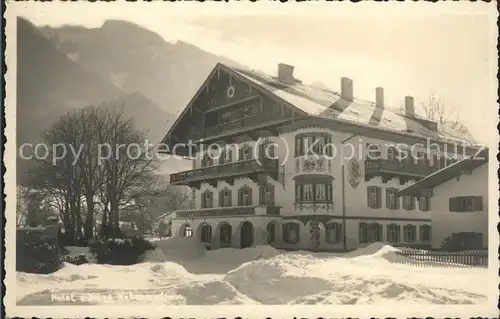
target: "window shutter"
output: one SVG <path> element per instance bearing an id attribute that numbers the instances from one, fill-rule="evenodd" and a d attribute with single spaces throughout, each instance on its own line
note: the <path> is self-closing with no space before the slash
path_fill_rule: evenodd
<path id="1" fill-rule="evenodd" d="M 458 211 L 456 209 L 456 198 L 449 198 L 449 210 L 450 212 L 454 212 Z"/>
<path id="2" fill-rule="evenodd" d="M 289 243 L 289 237 L 290 239 L 289 232 L 289 225 L 291 224 L 284 224 L 282 230 L 282 238 L 285 243 Z"/>
<path id="3" fill-rule="evenodd" d="M 296 157 L 300 156 L 300 139 L 301 138 L 297 137 L 295 139 L 295 155 Z"/>
<path id="4" fill-rule="evenodd" d="M 232 191 L 230 190 L 228 191 L 228 195 L 229 199 L 228 200 L 229 206 L 232 206 Z"/>
<path id="5" fill-rule="evenodd" d="M 241 187 L 239 190 L 238 188 L 238 206 L 243 206 L 243 191 Z"/>
<path id="6" fill-rule="evenodd" d="M 332 156 L 332 145 L 331 147 L 332 140 L 331 136 L 327 136 L 325 141 L 326 143 L 326 155 L 330 157 Z"/>
<path id="7" fill-rule="evenodd" d="M 248 201 L 247 205 L 251 206 L 253 205 L 252 194 L 252 189 L 250 188 L 248 188 Z"/>
<path id="8" fill-rule="evenodd" d="M 275 193 L 275 189 L 274 185 L 270 185 L 269 188 L 270 186 L 270 193 L 271 203 L 268 204 L 275 205 L 275 198 L 274 200 Z"/>
<path id="9" fill-rule="evenodd" d="M 367 187 L 367 206 L 370 208 L 372 208 L 371 197 L 370 195 L 371 187 Z"/>
<path id="10" fill-rule="evenodd" d="M 219 207 L 224 207 L 224 190 L 220 190 L 222 191 L 219 191 Z"/>
<path id="11" fill-rule="evenodd" d="M 483 210 L 483 200 L 482 196 L 478 196 L 474 197 L 474 209 L 475 211 L 479 211 Z"/>
<path id="12" fill-rule="evenodd" d="M 337 223 L 335 227 L 336 227 L 337 231 L 336 232 L 336 241 L 338 242 L 342 241 L 343 233 L 342 224 Z"/>
<path id="13" fill-rule="evenodd" d="M 302 191 L 301 186 L 303 185 L 299 184 L 296 184 L 295 190 L 296 192 L 295 196 L 296 200 L 296 202 L 301 202 L 302 200 Z"/>
<path id="14" fill-rule="evenodd" d="M 385 190 L 386 194 L 386 208 L 390 208 L 388 209 L 392 208 L 391 205 L 390 198 L 389 196 L 392 190 L 391 189 L 387 189 Z"/>
<path id="15" fill-rule="evenodd" d="M 210 197 L 209 204 L 209 208 L 213 208 L 213 194 L 212 192 Z"/>
<path id="16" fill-rule="evenodd" d="M 296 243 L 300 242 L 300 231 L 299 231 L 300 229 L 298 224 L 294 223 L 293 226 L 295 230 L 295 232 L 297 235 L 295 240 L 294 243 Z"/>
<path id="17" fill-rule="evenodd" d="M 265 201 L 265 185 L 260 185 L 259 188 L 259 205 L 262 206 L 268 204 Z"/>
<path id="18" fill-rule="evenodd" d="M 376 188 L 377 196 L 377 203 L 376 207 L 378 208 L 382 208 L 382 191 L 380 187 L 378 187 Z"/>

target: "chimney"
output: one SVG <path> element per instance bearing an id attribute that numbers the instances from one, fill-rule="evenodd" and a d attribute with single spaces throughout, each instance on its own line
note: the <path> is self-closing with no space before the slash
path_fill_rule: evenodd
<path id="1" fill-rule="evenodd" d="M 294 66 L 282 63 L 278 63 L 278 79 L 282 82 L 288 84 L 294 84 L 295 80 L 293 74 L 294 70 Z"/>
<path id="2" fill-rule="evenodd" d="M 342 78 L 341 79 L 341 97 L 346 100 L 351 101 L 353 100 L 353 82 L 351 79 L 344 77 Z"/>
<path id="3" fill-rule="evenodd" d="M 406 116 L 413 117 L 415 116 L 414 102 L 414 98 L 411 96 L 406 96 L 405 99 L 405 112 Z"/>
<path id="4" fill-rule="evenodd" d="M 382 108 L 384 107 L 384 91 L 382 87 L 378 87 L 374 90 L 376 90 L 376 106 Z"/>

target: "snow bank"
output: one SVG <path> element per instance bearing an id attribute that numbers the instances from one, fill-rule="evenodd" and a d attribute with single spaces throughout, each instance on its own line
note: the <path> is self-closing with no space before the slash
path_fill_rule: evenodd
<path id="1" fill-rule="evenodd" d="M 99 298 L 80 300 L 76 304 L 147 304 L 178 305 L 264 304 L 381 304 L 385 305 L 456 304 L 486 303 L 488 270 L 479 268 L 468 269 L 458 268 L 415 267 L 408 258 L 396 254 L 398 249 L 377 242 L 348 254 L 323 255 L 312 253 L 280 252 L 269 246 L 259 246 L 240 250 L 229 248 L 211 251 L 206 251 L 204 247 L 188 238 L 173 238 L 157 242 L 158 248 L 147 256 L 147 262 L 131 266 L 119 266 L 88 264 L 78 266 L 65 264 L 63 268 L 51 275 L 40 275 L 17 273 L 17 290 L 19 305 L 69 304 L 51 299 L 54 294 L 96 295 L 103 294 L 112 298 Z"/>
<path id="2" fill-rule="evenodd" d="M 162 262 L 166 261 L 179 262 L 201 257 L 206 253 L 206 248 L 200 242 L 193 238 L 187 237 L 171 237 L 173 238 L 155 241 L 156 249 L 153 251 L 149 251 L 145 253 L 144 262 Z"/>

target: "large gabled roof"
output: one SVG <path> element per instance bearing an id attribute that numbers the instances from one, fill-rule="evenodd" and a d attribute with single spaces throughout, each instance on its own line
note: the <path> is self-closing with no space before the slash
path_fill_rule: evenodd
<path id="1" fill-rule="evenodd" d="M 398 109 L 377 106 L 374 102 L 354 98 L 353 101 L 344 100 L 339 93 L 319 86 L 304 84 L 298 81 L 292 85 L 281 82 L 278 78 L 254 70 L 234 69 L 233 70 L 303 111 L 312 116 L 329 119 L 350 122 L 361 125 L 395 132 L 408 133 L 415 136 L 440 140 L 444 142 L 466 142 L 472 144 L 477 143 L 468 132 L 455 130 L 446 125 L 438 125 L 438 131 L 432 130 L 421 123 L 423 119 L 418 117 L 414 118 L 408 117 Z"/>
<path id="2" fill-rule="evenodd" d="M 488 149 L 484 149 L 476 155 L 467 157 L 433 173 L 415 183 L 404 188 L 398 192 L 398 196 L 412 195 L 416 195 L 420 194 L 421 190 L 428 190 L 433 188 L 460 175 L 466 171 L 471 171 L 483 165 L 488 163 Z"/>
<path id="3" fill-rule="evenodd" d="M 298 114 L 303 114 L 309 117 L 345 124 L 359 126 L 363 128 L 422 139 L 429 138 L 431 142 L 437 141 L 445 143 L 464 143 L 477 145 L 475 139 L 465 130 L 454 130 L 445 125 L 438 125 L 437 131 L 428 128 L 422 123 L 426 120 L 417 117 L 413 118 L 406 115 L 398 109 L 386 107 L 379 107 L 373 102 L 355 98 L 351 101 L 344 100 L 339 93 L 319 86 L 303 84 L 299 80 L 292 84 L 282 82 L 276 77 L 254 70 L 232 67 L 218 63 L 208 76 L 206 80 L 196 93 L 170 129 L 162 142 L 166 143 L 173 130 L 194 101 L 217 70 L 223 70 L 237 77 L 244 79 L 259 89 L 284 102 L 290 107 L 294 108 Z"/>

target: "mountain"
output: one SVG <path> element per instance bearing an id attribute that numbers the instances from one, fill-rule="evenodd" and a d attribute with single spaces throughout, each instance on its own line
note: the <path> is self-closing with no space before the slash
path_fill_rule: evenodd
<path id="1" fill-rule="evenodd" d="M 35 144 L 41 141 L 43 132 L 47 129 L 61 116 L 71 109 L 83 107 L 89 105 L 95 105 L 119 99 L 126 99 L 127 103 L 124 108 L 125 116 L 132 117 L 137 128 L 142 131 L 147 131 L 147 137 L 153 142 L 158 142 L 168 129 L 171 122 L 175 119 L 174 115 L 161 109 L 141 92 L 135 92 L 124 90 L 90 68 L 75 61 L 65 53 L 61 51 L 32 24 L 23 18 L 18 18 L 17 49 L 17 145 L 25 143 Z M 18 160 L 18 176 L 22 177 L 28 166 L 30 161 Z"/>
<path id="2" fill-rule="evenodd" d="M 126 92 L 141 92 L 166 111 L 173 113 L 179 113 L 185 106 L 213 68 L 219 62 L 237 66 L 238 63 L 223 57 L 204 51 L 193 45 L 180 41 L 173 44 L 166 41 L 156 33 L 132 23 L 119 20 L 108 20 L 99 28 L 85 28 L 80 26 L 40 27 L 41 33 L 70 58 L 98 74 Z"/>

